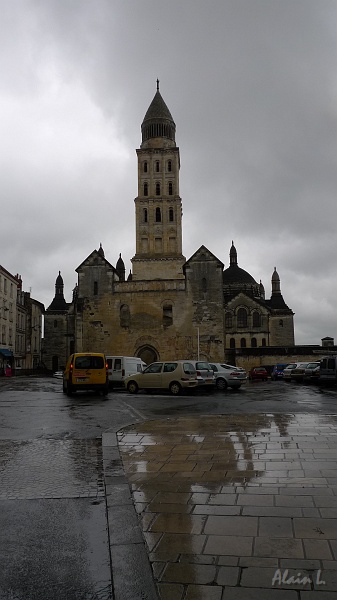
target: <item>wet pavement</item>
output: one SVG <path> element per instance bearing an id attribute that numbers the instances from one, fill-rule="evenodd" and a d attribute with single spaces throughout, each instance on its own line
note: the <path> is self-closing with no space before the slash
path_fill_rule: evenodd
<path id="1" fill-rule="evenodd" d="M 268 382 L 249 386 L 239 392 L 176 398 L 160 395 L 111 393 L 106 400 L 91 394 L 77 394 L 72 400 L 63 395 L 59 380 L 17 380 L 0 386 L 0 600 L 205 600 L 331 600 L 337 598 L 337 414 L 326 414 L 335 410 L 336 392 Z"/>
<path id="2" fill-rule="evenodd" d="M 58 600 L 62 599 L 77 600 L 109 600 L 113 598 L 107 524 L 102 446 L 101 440 L 50 440 L 0 441 L 0 600 Z"/>
<path id="3" fill-rule="evenodd" d="M 186 417 L 148 421 L 127 427 L 117 434 L 119 448 L 137 512 L 159 597 L 163 600 L 311 600 L 332 600 L 337 595 L 337 415 L 253 415 Z M 133 598 L 151 597 L 136 594 Z"/>

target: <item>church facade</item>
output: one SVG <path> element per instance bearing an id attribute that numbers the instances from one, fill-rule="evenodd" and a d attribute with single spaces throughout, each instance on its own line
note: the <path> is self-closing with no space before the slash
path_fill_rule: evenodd
<path id="1" fill-rule="evenodd" d="M 97 351 L 112 355 L 139 356 L 147 363 L 157 360 L 197 358 L 219 362 L 233 360 L 236 348 L 253 348 L 294 345 L 294 333 L 293 312 L 286 304 L 281 293 L 279 276 L 275 268 L 272 278 L 271 298 L 266 299 L 262 283 L 257 283 L 251 275 L 238 266 L 237 252 L 233 242 L 230 251 L 230 262 L 228 268 L 203 245 L 187 260 L 182 253 L 182 201 L 179 190 L 180 154 L 175 139 L 176 127 L 171 114 L 160 93 L 157 82 L 157 90 L 141 125 L 142 141 L 137 153 L 138 161 L 138 194 L 135 199 L 136 253 L 131 260 L 132 272 L 126 277 L 124 263 L 120 254 L 115 267 L 106 258 L 102 246 L 94 251 L 76 268 L 78 282 L 73 292 L 72 302 L 66 304 L 61 273 L 57 276 L 54 297 L 45 314 L 43 358 L 47 367 L 56 371 L 64 366 L 69 355 L 73 352 Z"/>

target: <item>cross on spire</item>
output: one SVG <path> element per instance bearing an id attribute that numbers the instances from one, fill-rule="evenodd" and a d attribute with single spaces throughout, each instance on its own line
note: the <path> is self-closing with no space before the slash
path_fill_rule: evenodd
<path id="1" fill-rule="evenodd" d="M 159 91 L 159 80 L 157 77 L 157 91 Z"/>

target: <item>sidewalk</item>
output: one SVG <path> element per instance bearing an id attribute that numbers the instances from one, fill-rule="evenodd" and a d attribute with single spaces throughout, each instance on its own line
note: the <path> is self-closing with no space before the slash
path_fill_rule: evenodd
<path id="1" fill-rule="evenodd" d="M 239 415 L 171 419 L 138 423 L 117 433 L 118 447 L 110 448 L 116 459 L 104 464 L 111 470 L 107 478 L 107 492 L 113 573 L 116 599 L 160 598 L 166 600 L 332 600 L 337 598 L 337 415 Z M 129 570 L 128 580 L 122 574 L 125 561 Z M 123 462 L 124 473 L 119 460 L 119 452 Z"/>

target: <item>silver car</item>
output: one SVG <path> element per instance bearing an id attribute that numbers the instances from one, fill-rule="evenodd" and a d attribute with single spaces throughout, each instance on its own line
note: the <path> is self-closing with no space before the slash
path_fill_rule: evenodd
<path id="1" fill-rule="evenodd" d="M 192 360 L 190 361 L 196 370 L 197 374 L 198 385 L 210 387 L 215 386 L 215 377 L 212 368 L 208 362 L 204 361 L 196 361 Z"/>
<path id="2" fill-rule="evenodd" d="M 240 388 L 242 384 L 246 383 L 247 378 L 246 371 L 240 368 L 230 365 L 223 363 L 209 363 L 213 370 L 216 380 L 216 387 L 221 390 L 225 390 L 227 387 L 231 387 L 232 389 L 236 389 Z"/>

